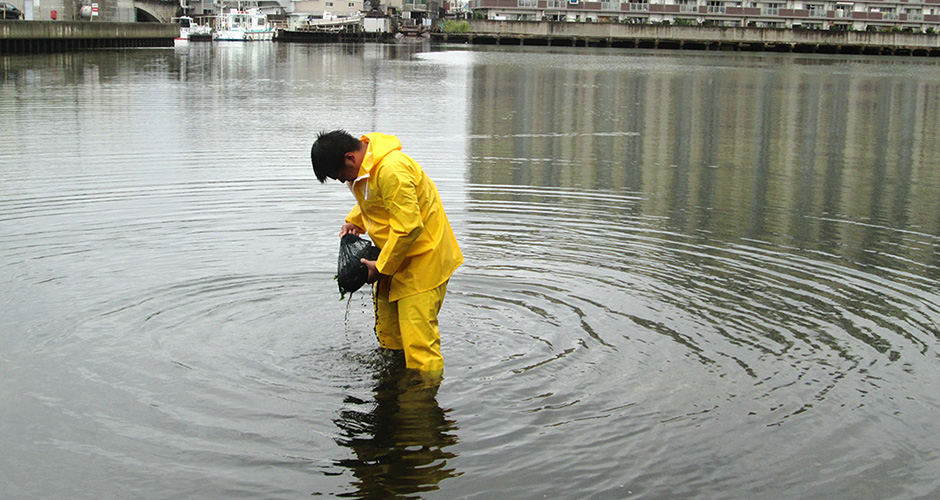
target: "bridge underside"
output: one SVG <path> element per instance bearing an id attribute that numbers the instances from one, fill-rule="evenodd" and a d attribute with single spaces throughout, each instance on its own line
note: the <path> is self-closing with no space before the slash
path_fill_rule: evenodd
<path id="1" fill-rule="evenodd" d="M 162 22 L 157 18 L 151 13 L 138 7 L 135 10 L 135 20 L 138 22 Z"/>
<path id="2" fill-rule="evenodd" d="M 156 0 L 135 0 L 133 3 L 135 10 L 136 22 L 153 22 L 168 23 L 175 17 L 179 16 L 182 10 L 178 2 L 171 2 Z"/>

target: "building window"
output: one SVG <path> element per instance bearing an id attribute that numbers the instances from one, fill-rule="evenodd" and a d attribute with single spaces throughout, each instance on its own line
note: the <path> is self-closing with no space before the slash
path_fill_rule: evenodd
<path id="1" fill-rule="evenodd" d="M 707 8 L 707 13 L 716 13 L 723 14 L 727 11 L 724 5 L 724 2 L 720 1 L 713 0 L 709 0 Z"/>
<path id="2" fill-rule="evenodd" d="M 871 7 L 868 12 L 875 13 L 882 13 L 882 19 L 889 20 L 896 20 L 900 18 L 893 7 Z"/>
<path id="3" fill-rule="evenodd" d="M 782 4 L 772 3 L 767 3 L 762 10 L 762 15 L 774 16 L 778 16 Z"/>
<path id="4" fill-rule="evenodd" d="M 630 0 L 630 11 L 649 11 L 649 0 Z"/>
<path id="5" fill-rule="evenodd" d="M 808 17 L 826 17 L 826 12 L 823 5 L 811 4 L 806 4 L 805 7 L 808 12 Z"/>
<path id="6" fill-rule="evenodd" d="M 838 3 L 835 7 L 835 17 L 840 18 L 846 18 L 851 17 L 851 13 L 853 10 L 853 4 L 845 4 L 839 5 Z"/>
<path id="7" fill-rule="evenodd" d="M 518 0 L 517 2 L 517 6 L 521 8 L 536 8 L 537 6 L 537 0 Z"/>
<path id="8" fill-rule="evenodd" d="M 680 12 L 686 12 L 688 13 L 693 12 L 697 12 L 698 10 L 696 2 L 693 0 L 677 0 L 679 7 Z"/>
<path id="9" fill-rule="evenodd" d="M 907 19 L 910 21 L 923 21 L 923 13 L 922 9 L 918 8 L 905 8 L 904 10 L 907 15 Z"/>

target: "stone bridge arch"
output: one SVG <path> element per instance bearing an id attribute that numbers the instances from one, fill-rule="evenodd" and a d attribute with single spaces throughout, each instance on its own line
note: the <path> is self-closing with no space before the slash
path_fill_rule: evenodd
<path id="1" fill-rule="evenodd" d="M 179 2 L 174 0 L 133 0 L 137 22 L 157 22 L 166 23 L 170 22 L 173 17 L 177 17 L 182 11 Z"/>

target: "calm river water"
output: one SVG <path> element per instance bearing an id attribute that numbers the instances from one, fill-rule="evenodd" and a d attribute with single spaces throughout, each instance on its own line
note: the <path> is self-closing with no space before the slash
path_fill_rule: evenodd
<path id="1" fill-rule="evenodd" d="M 936 498 L 940 489 L 940 62 L 922 58 L 879 58 L 578 49 L 270 44 L 195 44 L 168 49 L 0 57 L 0 496 L 6 499 L 257 498 L 681 498 Z M 334 279 L 339 226 L 353 199 L 341 185 L 315 182 L 308 151 L 317 130 L 395 133 L 436 181 L 467 260 L 451 281 L 441 319 L 446 378 L 436 391 L 408 389 L 376 349 L 367 294 L 341 302 Z"/>

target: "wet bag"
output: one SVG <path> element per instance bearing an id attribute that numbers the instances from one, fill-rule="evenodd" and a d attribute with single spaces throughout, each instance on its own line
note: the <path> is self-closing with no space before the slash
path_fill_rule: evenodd
<path id="1" fill-rule="evenodd" d="M 368 269 L 366 265 L 360 262 L 360 259 L 376 260 L 381 250 L 367 240 L 363 239 L 352 233 L 348 233 L 341 238 L 340 247 L 338 257 L 337 279 L 341 295 L 354 292 L 361 288 L 366 282 L 368 278 Z"/>

